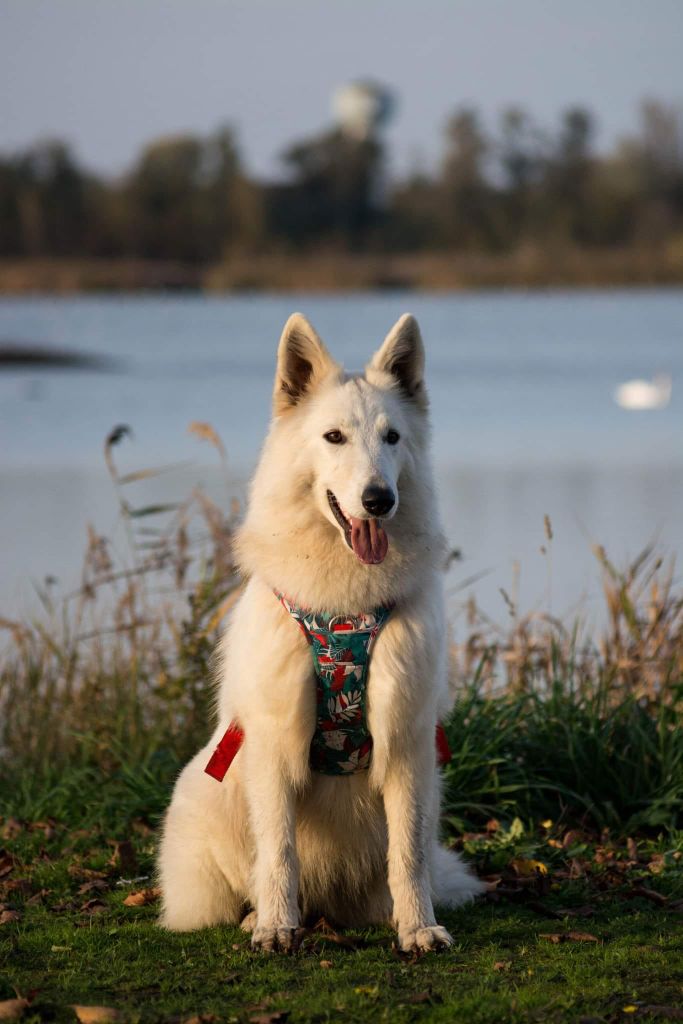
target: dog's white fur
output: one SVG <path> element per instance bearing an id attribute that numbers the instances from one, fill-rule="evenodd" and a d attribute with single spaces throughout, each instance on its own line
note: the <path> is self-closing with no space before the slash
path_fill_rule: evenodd
<path id="1" fill-rule="evenodd" d="M 253 947 L 290 949 L 301 920 L 313 912 L 353 927 L 394 920 L 402 949 L 429 949 L 452 942 L 448 932 L 436 923 L 432 902 L 454 908 L 482 890 L 456 856 L 437 844 L 440 796 L 434 737 L 437 718 L 447 710 L 447 659 L 442 584 L 444 552 L 428 452 L 429 432 L 422 342 L 416 321 L 408 314 L 399 320 L 362 375 L 345 375 L 304 317 L 295 313 L 287 322 L 279 345 L 274 397 L 274 417 L 252 485 L 247 517 L 238 537 L 239 558 L 248 580 L 223 640 L 217 726 L 212 739 L 180 774 L 164 824 L 159 863 L 163 900 L 162 925 L 178 931 L 237 921 L 247 912 Z M 368 725 L 374 741 L 370 771 L 346 777 L 321 776 L 308 768 L 315 713 L 315 691 L 311 654 L 303 635 L 273 595 L 275 587 L 303 607 L 351 614 L 394 601 L 395 609 L 375 641 L 368 677 Z M 360 496 L 370 482 L 391 488 L 399 500 L 385 524 L 390 548 L 382 564 L 364 565 L 347 545 L 325 495 L 331 489 L 348 515 L 367 519 Z M 233 719 L 242 726 L 246 739 L 221 784 L 203 772 L 211 753 Z M 322 435 L 335 428 L 344 432 L 346 444 L 329 444 Z M 399 431 L 398 444 L 386 443 L 388 429 Z"/>

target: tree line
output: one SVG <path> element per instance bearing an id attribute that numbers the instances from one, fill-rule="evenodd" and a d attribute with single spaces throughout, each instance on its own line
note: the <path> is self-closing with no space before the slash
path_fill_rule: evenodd
<path id="1" fill-rule="evenodd" d="M 41 141 L 21 152 L 0 156 L 0 256 L 7 258 L 132 258 L 181 261 L 201 265 L 228 259 L 234 254 L 267 252 L 403 252 L 434 251 L 511 252 L 530 242 L 602 247 L 655 244 L 683 235 L 683 136 L 680 113 L 672 106 L 652 101 L 642 103 L 635 131 L 606 154 L 595 151 L 595 118 L 586 108 L 569 108 L 551 130 L 540 128 L 526 111 L 514 107 L 502 112 L 494 131 L 486 130 L 475 108 L 458 108 L 447 123 L 439 165 L 431 171 L 415 170 L 396 181 L 388 178 L 386 145 L 380 135 L 357 139 L 337 128 L 290 146 L 283 155 L 283 179 L 276 183 L 258 182 L 245 171 L 234 130 L 225 126 L 207 137 L 188 135 L 158 139 L 145 147 L 127 174 L 113 181 L 84 170 L 65 141 Z"/>

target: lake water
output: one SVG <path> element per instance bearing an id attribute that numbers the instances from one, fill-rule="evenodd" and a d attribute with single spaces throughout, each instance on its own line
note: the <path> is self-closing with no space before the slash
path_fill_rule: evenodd
<path id="1" fill-rule="evenodd" d="M 145 497 L 183 496 L 199 480 L 221 501 L 228 500 L 210 448 L 187 435 L 192 420 L 209 421 L 221 434 L 229 453 L 232 493 L 241 498 L 267 425 L 276 344 L 286 316 L 298 307 L 309 316 L 334 353 L 350 368 L 360 367 L 406 308 L 418 316 L 427 347 L 435 458 L 443 516 L 452 544 L 463 553 L 448 575 L 453 617 L 470 591 L 499 622 L 507 616 L 498 587 L 510 588 L 514 562 L 521 564 L 520 604 L 569 615 L 580 602 L 589 617 L 596 609 L 600 582 L 590 544 L 601 542 L 620 565 L 654 540 L 665 555 L 680 552 L 683 545 L 683 290 L 417 295 L 396 294 L 319 296 L 5 298 L 0 300 L 0 342 L 51 344 L 115 357 L 118 366 L 110 372 L 41 369 L 0 371 L 0 616 L 18 618 L 36 608 L 33 584 L 52 574 L 66 589 L 77 580 L 87 521 L 115 535 L 116 505 L 102 460 L 103 440 L 114 424 L 130 424 L 135 439 L 116 450 L 124 470 L 167 462 L 189 462 L 171 474 L 140 486 Z M 618 382 L 659 372 L 671 373 L 674 387 L 669 407 L 656 412 L 625 412 L 612 400 Z M 551 515 L 554 529 L 552 575 L 541 552 L 544 514 Z"/>

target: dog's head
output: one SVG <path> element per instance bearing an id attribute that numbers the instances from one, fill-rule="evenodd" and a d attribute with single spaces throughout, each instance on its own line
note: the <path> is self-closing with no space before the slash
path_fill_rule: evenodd
<path id="1" fill-rule="evenodd" d="M 402 472 L 415 460 L 425 440 L 427 402 L 423 379 L 424 351 L 417 321 L 408 313 L 399 319 L 362 374 L 348 376 L 332 358 L 310 323 L 300 314 L 293 314 L 286 323 L 279 345 L 273 400 L 276 429 L 286 430 L 298 450 L 291 455 L 299 467 L 303 458 L 317 509 L 335 528 L 357 558 L 367 566 L 382 563 L 390 547 L 391 520 L 400 513 Z"/>

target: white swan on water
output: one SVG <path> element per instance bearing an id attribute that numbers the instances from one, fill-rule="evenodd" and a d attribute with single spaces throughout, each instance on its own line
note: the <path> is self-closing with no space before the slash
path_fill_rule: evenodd
<path id="1" fill-rule="evenodd" d="M 657 374 L 651 380 L 639 379 L 629 380 L 618 385 L 614 392 L 614 399 L 619 406 L 627 410 L 637 411 L 646 410 L 663 409 L 669 404 L 672 388 L 672 379 L 670 374 Z"/>

